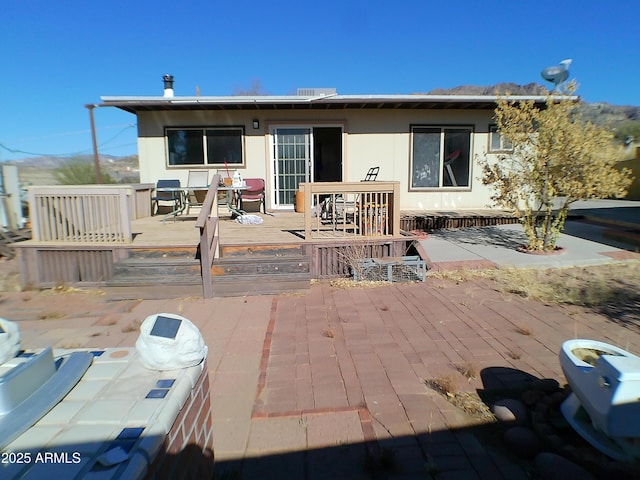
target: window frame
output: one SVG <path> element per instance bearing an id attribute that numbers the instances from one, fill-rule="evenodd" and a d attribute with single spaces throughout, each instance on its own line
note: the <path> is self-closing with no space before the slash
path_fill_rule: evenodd
<path id="1" fill-rule="evenodd" d="M 203 168 L 219 169 L 226 167 L 224 162 L 219 163 L 209 162 L 208 158 L 210 147 L 207 133 L 210 131 L 234 131 L 239 132 L 240 148 L 240 162 L 227 162 L 228 166 L 234 168 L 246 168 L 245 125 L 227 125 L 221 126 L 199 125 L 197 126 L 166 126 L 164 129 L 165 151 L 165 162 L 167 169 L 193 169 L 194 167 Z M 188 163 L 172 164 L 170 157 L 171 152 L 169 141 L 169 132 L 173 131 L 197 131 L 201 132 L 202 142 L 202 162 L 192 163 Z"/>
<path id="2" fill-rule="evenodd" d="M 412 192 L 441 191 L 471 191 L 473 179 L 473 145 L 475 130 L 475 125 L 471 124 L 442 124 L 410 124 L 410 148 L 409 177 L 408 190 Z M 417 129 L 439 129 L 440 141 L 440 149 L 438 171 L 438 186 L 414 186 L 414 164 L 415 142 L 414 136 Z M 445 134 L 447 130 L 460 130 L 469 132 L 469 149 L 467 161 L 468 171 L 467 184 L 457 186 L 444 184 L 444 178 L 445 160 L 444 156 L 445 148 Z"/>
<path id="3" fill-rule="evenodd" d="M 507 145 L 510 143 L 509 140 L 505 139 L 504 136 L 498 133 L 498 124 L 490 124 L 488 130 L 488 153 L 513 153 L 514 150 L 513 145 Z M 495 135 L 499 135 L 499 139 L 500 149 L 493 149 L 493 139 Z"/>

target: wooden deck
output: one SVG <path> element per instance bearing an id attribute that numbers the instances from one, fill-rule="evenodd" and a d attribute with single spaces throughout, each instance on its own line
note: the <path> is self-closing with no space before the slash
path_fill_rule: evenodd
<path id="1" fill-rule="evenodd" d="M 289 211 L 277 212 L 269 214 L 255 213 L 264 220 L 262 224 L 240 224 L 221 208 L 219 227 L 220 245 L 233 244 L 296 244 L 305 243 L 304 233 L 305 223 L 304 214 Z M 170 218 L 163 221 L 161 216 L 148 217 L 131 221 L 134 247 L 146 247 L 176 245 L 197 245 L 199 239 L 197 230 L 195 226 L 198 210 L 193 208 L 191 214 L 177 216 L 175 221 Z M 330 222 L 324 221 L 320 233 L 320 238 L 315 238 L 314 242 L 323 240 L 322 232 L 326 232 L 326 241 L 335 241 L 340 232 L 334 229 Z M 385 238 L 377 236 L 369 238 Z M 348 237 L 354 239 L 353 234 Z"/>
<path id="2" fill-rule="evenodd" d="M 263 224 L 241 224 L 232 219 L 227 211 L 221 206 L 220 211 L 219 235 L 221 245 L 230 244 L 297 244 L 304 243 L 304 214 L 291 211 L 285 211 L 268 214 L 255 213 L 263 219 Z M 198 234 L 195 223 L 199 210 L 193 208 L 189 215 L 179 215 L 174 221 L 170 218 L 163 222 L 161 216 L 146 217 L 132 221 L 133 246 L 137 247 L 178 245 L 183 246 L 192 245 L 196 246 L 198 242 Z M 413 210 L 401 212 L 401 228 L 407 232 L 414 230 L 431 230 L 441 228 L 454 228 L 513 223 L 517 221 L 508 211 L 488 210 L 456 211 L 423 211 Z M 334 230 L 330 222 L 324 222 L 321 232 L 326 232 L 326 241 L 335 240 L 339 231 Z M 323 239 L 321 234 L 314 242 Z M 367 238 L 383 238 L 376 236 Z"/>
<path id="3" fill-rule="evenodd" d="M 242 224 L 233 219 L 226 207 L 219 207 L 217 255 L 211 267 L 215 296 L 241 292 L 246 285 L 281 285 L 284 290 L 294 288 L 286 283 L 295 280 L 298 288 L 312 279 L 343 277 L 350 274 L 350 258 L 357 254 L 358 258 L 394 258 L 409 254 L 416 239 L 415 230 L 432 230 L 427 225 L 440 225 L 445 228 L 513 223 L 514 218 L 497 211 L 421 212 L 401 212 L 400 228 L 397 235 L 359 235 L 356 228 L 346 232 L 344 219 L 335 223 L 313 217 L 313 238 L 305 238 L 305 214 L 291 211 L 281 211 L 268 214 L 256 213 L 264 222 L 260 224 Z M 119 281 L 124 291 L 128 288 L 138 294 L 143 281 L 170 282 L 173 288 L 182 274 L 191 293 L 196 284 L 210 284 L 198 275 L 194 277 L 192 271 L 200 271 L 200 229 L 196 225 L 199 209 L 193 208 L 189 214 L 166 218 L 161 215 L 141 217 L 130 221 L 131 242 L 81 242 L 29 240 L 14 245 L 18 254 L 23 287 L 48 288 L 60 284 L 104 287 Z M 124 273 L 138 272 L 149 271 L 141 278 L 122 278 Z M 269 281 L 256 281 L 256 274 L 268 275 Z M 306 280 L 296 280 L 295 275 L 305 276 Z M 240 273 L 253 276 L 248 280 Z"/>

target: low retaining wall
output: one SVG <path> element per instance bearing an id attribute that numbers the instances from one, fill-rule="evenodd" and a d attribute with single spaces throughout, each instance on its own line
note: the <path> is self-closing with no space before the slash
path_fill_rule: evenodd
<path id="1" fill-rule="evenodd" d="M 163 447 L 150 467 L 147 479 L 213 479 L 214 461 L 212 427 L 212 418 L 210 400 L 210 388 L 208 378 L 208 370 L 205 364 L 197 383 L 177 417 L 165 440 Z"/>

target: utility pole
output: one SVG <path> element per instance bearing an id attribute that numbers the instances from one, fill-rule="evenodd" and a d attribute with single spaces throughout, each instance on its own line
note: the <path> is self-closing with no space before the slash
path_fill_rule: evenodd
<path id="1" fill-rule="evenodd" d="M 91 130 L 93 147 L 94 159 L 96 174 L 96 184 L 102 184 L 102 179 L 100 167 L 99 156 L 96 133 L 94 115 L 93 111 L 96 106 L 97 105 L 91 104 L 84 105 L 89 111 Z"/>

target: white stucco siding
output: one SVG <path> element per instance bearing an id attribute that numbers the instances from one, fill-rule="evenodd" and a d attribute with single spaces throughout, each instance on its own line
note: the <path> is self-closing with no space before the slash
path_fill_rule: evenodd
<path id="1" fill-rule="evenodd" d="M 381 166 L 378 179 L 399 181 L 401 193 L 401 209 L 461 209 L 486 208 L 489 204 L 490 190 L 481 183 L 480 176 L 481 171 L 478 161 L 487 152 L 488 138 L 488 129 L 492 116 L 492 111 L 462 110 L 454 111 L 432 110 L 396 110 L 381 112 L 364 110 L 353 113 L 349 116 L 348 143 L 345 155 L 347 167 L 346 180 L 354 181 L 361 180 L 370 166 Z M 416 125 L 435 126 L 470 126 L 473 131 L 471 142 L 471 180 L 469 188 L 446 188 L 430 190 L 411 191 L 410 187 L 411 149 L 411 127 Z"/>
<path id="2" fill-rule="evenodd" d="M 302 110 L 151 111 L 138 113 L 140 176 L 142 182 L 155 182 L 161 178 L 177 178 L 186 183 L 189 168 L 198 169 L 203 167 L 167 167 L 165 127 L 243 126 L 245 165 L 238 170 L 245 177 L 263 177 L 270 188 L 270 132 L 273 127 L 285 125 L 325 126 L 330 125 L 343 127 L 343 177 L 345 181 L 360 181 L 372 165 L 381 167 L 378 179 L 400 181 L 402 209 L 457 209 L 486 208 L 489 203 L 490 190 L 482 184 L 479 178 L 481 172 L 477 160 L 485 155 L 488 143 L 488 127 L 492 122 L 493 112 L 489 110 L 385 109 L 348 109 Z M 468 126 L 472 128 L 471 153 L 472 162 L 470 187 L 410 191 L 411 125 L 438 126 Z M 254 118 L 260 122 L 260 128 L 256 130 L 252 125 Z M 212 166 L 212 175 L 219 169 Z"/>

